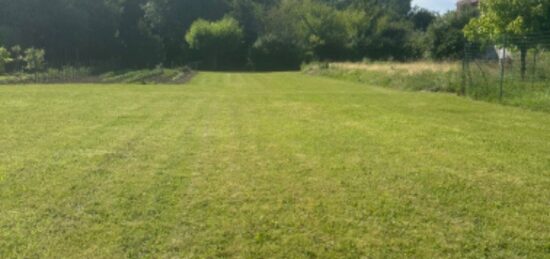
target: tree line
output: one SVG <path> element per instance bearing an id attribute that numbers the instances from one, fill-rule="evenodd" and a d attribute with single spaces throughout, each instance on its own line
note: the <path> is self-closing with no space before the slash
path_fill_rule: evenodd
<path id="1" fill-rule="evenodd" d="M 0 0 L 0 46 L 45 49 L 48 65 L 71 65 L 108 66 L 128 68 L 150 67 L 162 64 L 166 66 L 178 66 L 192 63 L 207 69 L 240 69 L 273 70 L 296 69 L 301 63 L 317 60 L 396 60 L 401 61 L 425 58 L 442 59 L 455 59 L 461 56 L 465 41 L 463 29 L 472 19 L 479 16 L 479 12 L 475 7 L 440 15 L 410 5 L 412 0 L 94 0 Z"/>

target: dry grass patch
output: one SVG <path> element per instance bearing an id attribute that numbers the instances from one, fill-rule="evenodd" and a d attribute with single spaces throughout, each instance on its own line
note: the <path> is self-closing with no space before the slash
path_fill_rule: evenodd
<path id="1" fill-rule="evenodd" d="M 329 68 L 360 70 L 388 73 L 407 73 L 412 75 L 427 72 L 444 72 L 444 73 L 458 70 L 459 66 L 458 62 L 434 62 L 424 61 L 422 62 L 403 63 L 391 62 L 363 63 L 353 63 L 345 62 L 331 63 Z"/>

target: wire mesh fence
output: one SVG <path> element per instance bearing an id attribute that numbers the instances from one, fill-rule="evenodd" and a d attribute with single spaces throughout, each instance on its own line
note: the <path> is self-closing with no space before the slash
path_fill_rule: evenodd
<path id="1" fill-rule="evenodd" d="M 496 100 L 501 102 L 523 104 L 527 106 L 545 106 L 540 108 L 550 110 L 550 88 L 550 32 L 541 32 L 520 36 L 504 36 L 497 41 L 482 43 L 468 43 L 465 50 L 463 65 L 462 85 L 464 94 L 480 99 Z"/>

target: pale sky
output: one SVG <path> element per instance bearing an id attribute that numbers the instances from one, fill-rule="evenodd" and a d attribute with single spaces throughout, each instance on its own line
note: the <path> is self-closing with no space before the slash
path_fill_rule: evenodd
<path id="1" fill-rule="evenodd" d="M 416 5 L 434 11 L 436 11 L 443 14 L 444 13 L 450 10 L 454 10 L 456 7 L 456 0 L 413 0 L 413 6 Z"/>

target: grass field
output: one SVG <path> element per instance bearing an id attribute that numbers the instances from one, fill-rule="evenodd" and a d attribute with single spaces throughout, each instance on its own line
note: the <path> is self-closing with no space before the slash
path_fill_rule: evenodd
<path id="1" fill-rule="evenodd" d="M 201 73 L 186 85 L 82 85 L 0 86 L 0 258 L 7 258 L 139 258 L 234 257 L 257 258 L 354 258 L 361 257 L 548 258 L 550 254 L 550 115 L 442 94 L 397 91 L 297 73 L 247 74 Z"/>

